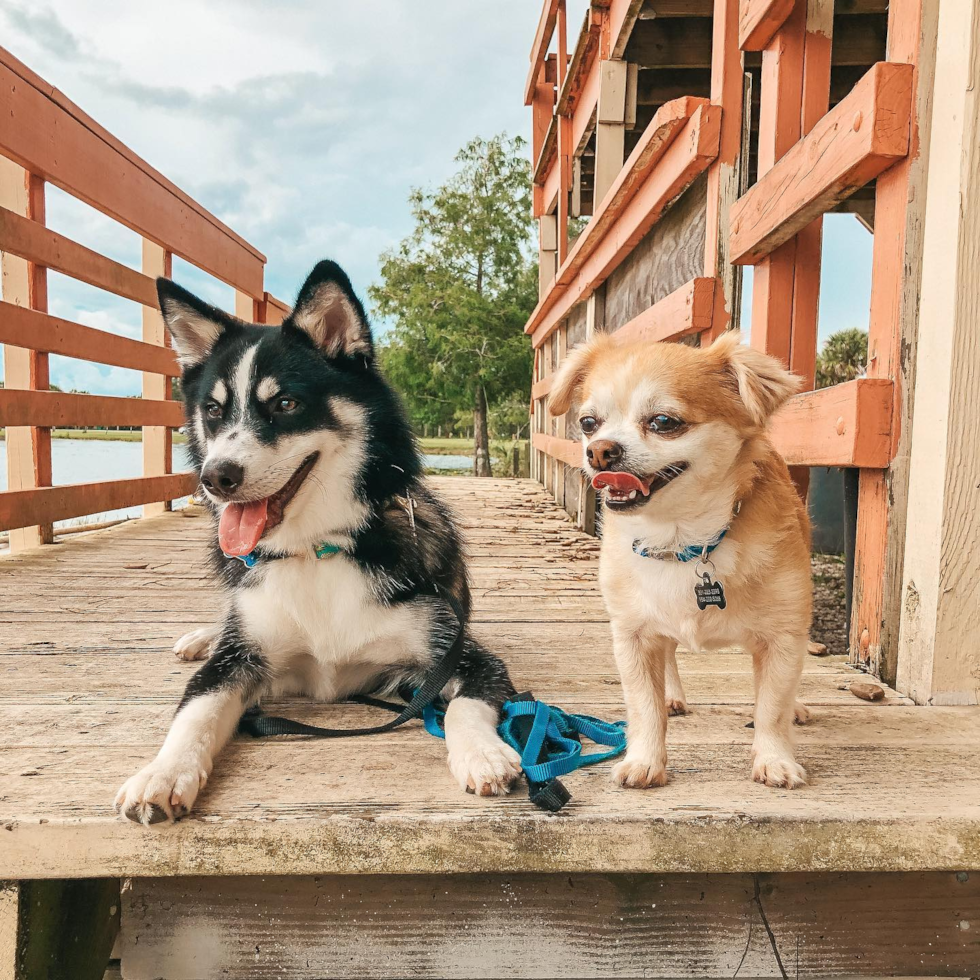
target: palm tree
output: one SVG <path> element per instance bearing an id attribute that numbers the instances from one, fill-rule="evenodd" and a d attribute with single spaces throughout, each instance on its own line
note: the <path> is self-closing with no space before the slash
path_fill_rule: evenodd
<path id="1" fill-rule="evenodd" d="M 850 328 L 833 333 L 827 339 L 817 359 L 815 384 L 817 388 L 824 388 L 865 375 L 868 353 L 868 332 L 857 328 Z"/>

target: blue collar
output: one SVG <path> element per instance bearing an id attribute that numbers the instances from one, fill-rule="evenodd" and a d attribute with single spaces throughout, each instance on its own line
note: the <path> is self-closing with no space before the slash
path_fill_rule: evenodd
<path id="1" fill-rule="evenodd" d="M 223 553 L 226 558 L 233 558 L 239 560 L 248 568 L 252 568 L 261 560 L 273 560 L 292 556 L 285 554 L 265 554 L 256 549 L 245 555 L 230 555 Z M 318 560 L 332 556 L 342 551 L 342 547 L 326 543 L 322 543 L 314 547 L 313 551 L 315 556 Z"/>
<path id="2" fill-rule="evenodd" d="M 633 552 L 641 557 L 662 560 L 674 560 L 685 563 L 706 558 L 717 548 L 726 535 L 729 528 L 725 527 L 712 540 L 701 545 L 689 545 L 678 551 L 654 549 L 644 546 L 641 539 L 634 539 L 632 546 Z"/>

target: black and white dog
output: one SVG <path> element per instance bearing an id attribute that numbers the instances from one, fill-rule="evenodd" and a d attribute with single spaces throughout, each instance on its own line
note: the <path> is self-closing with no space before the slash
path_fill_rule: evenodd
<path id="1" fill-rule="evenodd" d="M 460 628 L 447 596 L 468 616 L 471 602 L 460 538 L 447 508 L 425 485 L 419 453 L 398 398 L 379 372 L 364 310 L 341 268 L 326 260 L 315 267 L 300 292 L 294 311 L 279 328 L 248 324 L 210 306 L 167 279 L 158 280 L 159 302 L 182 366 L 190 450 L 217 523 L 212 563 L 231 596 L 223 624 L 185 636 L 174 649 L 191 660 L 211 649 L 211 656 L 191 680 L 156 759 L 123 784 L 115 804 L 131 821 L 148 824 L 177 819 L 188 813 L 244 711 L 263 697 L 298 693 L 333 702 L 357 694 L 417 686 L 450 646 Z M 443 695 L 449 701 L 445 722 L 449 769 L 462 788 L 485 796 L 507 792 L 521 771 L 519 756 L 496 735 L 500 706 L 515 692 L 502 662 L 467 635 L 463 657 Z"/>

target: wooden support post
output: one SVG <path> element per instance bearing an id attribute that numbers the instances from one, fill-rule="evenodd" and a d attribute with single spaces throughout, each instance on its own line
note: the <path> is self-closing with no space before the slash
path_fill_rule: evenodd
<path id="1" fill-rule="evenodd" d="M 169 427 L 154 426 L 142 428 L 143 476 L 162 476 L 172 473 L 172 431 Z M 161 246 L 145 238 L 142 242 L 142 270 L 144 274 L 154 277 L 164 276 L 169 278 L 172 274 L 172 255 Z M 161 346 L 168 346 L 169 342 L 162 316 L 156 307 L 142 306 L 142 341 Z M 171 397 L 171 379 L 162 375 L 143 372 L 142 377 L 142 394 L 144 399 L 165 400 Z M 143 516 L 159 515 L 171 509 L 171 500 L 143 505 Z"/>
<path id="2" fill-rule="evenodd" d="M 545 142 L 546 135 L 553 119 L 556 96 L 555 84 L 542 79 L 535 86 L 532 104 L 532 167 L 536 166 Z M 544 190 L 542 184 L 534 183 L 532 194 L 533 215 L 539 217 L 545 213 L 547 207 L 544 198 Z"/>
<path id="3" fill-rule="evenodd" d="M 6 426 L 8 490 L 26 490 L 52 485 L 51 431 L 47 428 Z M 43 225 L 45 221 L 44 181 L 4 157 L 0 157 L 0 206 Z M 4 302 L 47 313 L 47 269 L 8 253 L 2 253 L 2 291 Z M 4 344 L 4 381 L 7 389 L 43 390 L 49 388 L 49 371 L 48 354 Z M 51 524 L 11 530 L 8 544 L 12 553 L 51 542 L 54 538 Z"/>
<path id="4" fill-rule="evenodd" d="M 571 117 L 561 114 L 558 118 L 558 134 L 557 165 L 559 174 L 557 212 L 557 263 L 560 268 L 568 253 L 568 227 L 571 181 L 571 160 L 573 149 L 572 124 Z M 557 15 L 557 87 L 560 92 L 565 81 L 568 67 L 567 24 L 566 0 L 559 0 Z"/>
<path id="5" fill-rule="evenodd" d="M 258 318 L 257 302 L 251 295 L 236 288 L 235 293 L 235 315 L 241 319 L 250 323 L 257 322 Z"/>
<path id="6" fill-rule="evenodd" d="M 557 272 L 557 249 L 558 241 L 557 214 L 547 214 L 539 217 L 539 299 L 543 298 L 554 284 Z"/>
<path id="7" fill-rule="evenodd" d="M 888 61 L 913 65 L 913 95 L 909 154 L 877 178 L 870 320 L 868 378 L 894 379 L 891 465 L 886 469 L 863 469 L 860 474 L 850 650 L 852 660 L 864 663 L 890 683 L 895 680 L 901 608 L 913 408 L 922 271 L 922 240 L 928 168 L 928 142 L 918 134 L 929 132 L 933 107 L 932 86 L 939 5 L 918 0 L 890 0 L 888 12 Z"/>
<path id="8" fill-rule="evenodd" d="M 597 211 L 606 194 L 619 175 L 625 159 L 625 134 L 628 70 L 627 63 L 623 61 L 603 61 L 599 67 L 599 88 L 596 123 L 596 143 L 593 212 Z"/>
<path id="9" fill-rule="evenodd" d="M 719 155 L 708 169 L 706 198 L 705 277 L 715 279 L 714 311 L 710 328 L 703 340 L 712 339 L 725 331 L 737 316 L 742 270 L 729 261 L 730 211 L 740 192 L 741 170 L 748 167 L 748 155 L 742 154 L 743 126 L 748 126 L 748 117 L 743 121 L 743 59 L 738 40 L 739 24 L 739 0 L 714 0 L 711 79 L 711 101 L 722 109 Z"/>
<path id="10" fill-rule="evenodd" d="M 120 889 L 118 879 L 80 879 L 0 882 L 0 980 L 102 980 L 119 930 L 120 910 Z"/>
<path id="11" fill-rule="evenodd" d="M 921 704 L 980 704 L 980 517 L 980 333 L 980 299 L 975 285 L 980 279 L 980 0 L 944 0 L 939 12 L 931 133 L 921 132 L 929 144 L 919 328 L 929 347 L 920 348 L 916 366 L 909 474 L 908 501 L 898 662 L 898 688 Z"/>
<path id="12" fill-rule="evenodd" d="M 555 463 L 554 493 L 556 502 L 559 506 L 565 507 L 565 486 L 568 467 L 562 463 Z M 567 351 L 567 325 L 561 327 L 557 332 L 555 339 L 555 358 L 553 364 L 553 372 L 557 373 L 565 358 Z M 566 439 L 567 427 L 566 415 L 561 415 L 555 421 L 555 434 L 558 439 Z"/>

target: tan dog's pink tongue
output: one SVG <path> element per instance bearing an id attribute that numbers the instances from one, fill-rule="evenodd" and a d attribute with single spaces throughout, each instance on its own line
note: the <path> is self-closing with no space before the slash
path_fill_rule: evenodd
<path id="1" fill-rule="evenodd" d="M 598 490 L 604 487 L 609 487 L 622 492 L 633 490 L 637 490 L 645 495 L 649 495 L 649 489 L 646 484 L 633 474 L 619 471 L 605 471 L 597 474 L 593 477 L 592 484 L 593 488 Z"/>
<path id="2" fill-rule="evenodd" d="M 219 525 L 219 544 L 225 554 L 231 556 L 245 556 L 254 550 L 264 531 L 267 521 L 268 498 L 243 504 L 231 503 L 226 506 L 221 515 Z"/>

